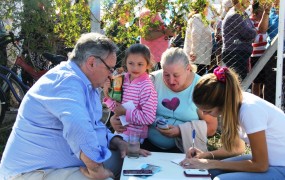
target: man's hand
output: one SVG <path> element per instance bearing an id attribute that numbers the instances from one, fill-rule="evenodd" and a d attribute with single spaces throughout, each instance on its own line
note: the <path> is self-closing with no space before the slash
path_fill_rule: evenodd
<path id="1" fill-rule="evenodd" d="M 127 146 L 128 146 L 127 142 L 126 142 L 120 137 L 116 136 L 112 138 L 110 142 L 110 147 L 111 149 L 115 149 L 119 150 L 121 154 L 121 158 L 124 158 L 126 156 L 127 150 Z"/>
<path id="2" fill-rule="evenodd" d="M 121 133 L 122 133 L 127 130 L 126 127 L 122 126 L 122 125 L 119 119 L 116 115 L 113 115 L 110 119 L 110 121 L 111 125 L 116 132 Z"/>
<path id="3" fill-rule="evenodd" d="M 80 167 L 80 170 L 82 174 L 91 179 L 95 179 L 97 180 L 101 179 L 114 178 L 114 176 L 112 172 L 109 169 L 105 169 L 102 163 L 97 163 L 88 158 L 81 150 L 80 157 L 80 159 L 83 161 L 86 166 L 87 167 Z"/>
<path id="4" fill-rule="evenodd" d="M 117 149 L 119 150 L 121 154 L 121 158 L 124 158 L 125 157 L 127 153 L 128 143 L 123 140 L 119 137 L 115 137 L 111 140 L 110 145 L 110 147 L 113 149 Z M 148 152 L 150 151 L 144 149 L 140 149 L 140 150 L 139 154 L 145 157 L 151 154 L 151 152 Z"/>
<path id="5" fill-rule="evenodd" d="M 178 126 L 168 125 L 169 127 L 169 129 L 164 129 L 156 128 L 162 135 L 172 138 L 179 137 L 180 135 L 180 130 Z"/>

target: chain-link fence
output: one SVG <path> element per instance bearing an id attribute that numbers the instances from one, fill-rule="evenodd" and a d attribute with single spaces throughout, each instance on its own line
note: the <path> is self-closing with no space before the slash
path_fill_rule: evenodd
<path id="1" fill-rule="evenodd" d="M 102 6 L 104 25 L 101 29 L 105 30 L 105 34 L 116 41 L 121 37 L 126 37 L 121 35 L 138 28 L 138 34 L 133 33 L 134 36 L 123 39 L 118 45 L 120 46 L 119 59 L 119 63 L 126 47 L 130 44 L 129 39 L 140 39 L 140 43 L 149 46 L 155 62 L 158 63 L 163 52 L 170 47 L 181 47 L 188 54 L 192 62 L 197 65 L 197 74 L 202 75 L 212 71 L 217 65 L 224 65 L 232 68 L 239 74 L 244 90 L 249 91 L 256 95 L 261 97 L 274 104 L 276 96 L 277 46 L 273 48 L 273 38 L 278 35 L 278 24 L 279 4 L 275 3 L 265 6 L 264 2 L 260 2 L 256 1 L 252 4 L 244 4 L 249 8 L 237 8 L 238 6 L 233 7 L 231 1 L 202 1 L 197 5 L 188 5 L 189 9 L 177 14 L 175 5 L 168 4 L 164 7 L 159 7 L 158 1 L 155 10 L 149 5 L 142 3 L 134 6 L 130 5 L 132 1 L 124 2 L 110 3 L 110 1 L 104 1 Z M 147 33 L 152 34 L 155 27 L 157 31 L 162 30 L 164 35 L 148 40 Z M 110 21 L 110 17 L 117 17 L 116 25 L 111 25 Z M 281 98 L 282 104 L 284 110 L 284 89 Z M 284 88 L 284 69 L 283 74 L 282 88 Z M 151 26 L 158 23 L 160 27 Z M 173 33 L 167 33 L 170 28 Z M 130 43 L 135 43 L 138 41 L 133 41 Z M 122 46 L 121 42 L 125 43 Z M 116 16 L 109 16 L 111 14 Z M 110 33 L 110 31 L 117 33 Z"/>

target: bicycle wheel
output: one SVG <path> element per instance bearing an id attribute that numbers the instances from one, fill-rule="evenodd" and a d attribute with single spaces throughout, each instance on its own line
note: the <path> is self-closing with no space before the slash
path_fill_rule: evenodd
<path id="1" fill-rule="evenodd" d="M 15 91 L 20 99 L 21 100 L 22 100 L 26 92 L 22 87 L 19 82 L 16 82 L 18 81 L 12 78 L 10 78 L 10 81 Z M 19 107 L 20 103 L 13 94 L 11 90 L 9 88 L 9 105 L 11 109 L 17 109 Z"/>
<path id="2" fill-rule="evenodd" d="M 1 88 L 0 89 L 0 128 L 2 124 L 2 123 L 4 120 L 5 115 L 7 107 L 7 105 L 5 95 Z"/>

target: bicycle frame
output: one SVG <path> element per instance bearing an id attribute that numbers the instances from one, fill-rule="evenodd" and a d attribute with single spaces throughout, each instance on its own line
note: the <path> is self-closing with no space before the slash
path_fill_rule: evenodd
<path id="1" fill-rule="evenodd" d="M 29 76 L 30 74 L 33 79 L 38 80 L 41 76 L 47 72 L 47 70 L 35 71 L 33 67 L 27 64 L 24 60 L 22 56 L 17 56 L 15 64 L 19 66 L 25 70 L 27 73 L 28 71 Z"/>

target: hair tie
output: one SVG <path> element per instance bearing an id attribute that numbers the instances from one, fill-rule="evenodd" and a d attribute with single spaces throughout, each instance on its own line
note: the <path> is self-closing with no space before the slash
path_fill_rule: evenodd
<path id="1" fill-rule="evenodd" d="M 218 80 L 219 81 L 225 83 L 226 79 L 226 74 L 224 73 L 228 71 L 228 68 L 226 67 L 222 67 L 218 66 L 218 67 L 214 69 L 214 73 Z"/>

